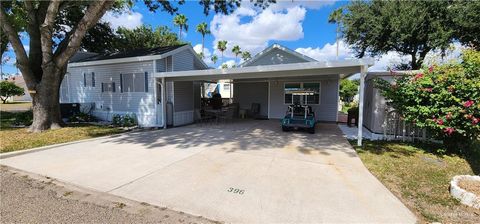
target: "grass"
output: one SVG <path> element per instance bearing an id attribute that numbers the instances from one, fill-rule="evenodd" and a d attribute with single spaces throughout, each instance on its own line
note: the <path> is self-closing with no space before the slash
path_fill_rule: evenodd
<path id="1" fill-rule="evenodd" d="M 82 124 L 68 125 L 62 129 L 50 130 L 39 133 L 32 133 L 28 132 L 27 128 L 13 128 L 10 126 L 18 113 L 4 112 L 0 112 L 0 153 L 15 151 L 56 144 L 97 137 L 115 134 L 123 132 L 125 131 L 121 129 L 105 126 L 100 126 L 89 124 Z"/>
<path id="2" fill-rule="evenodd" d="M 449 195 L 449 183 L 453 176 L 462 174 L 477 175 L 480 173 L 480 152 L 479 148 L 462 157 L 454 154 L 446 155 L 441 155 L 436 152 L 443 146 L 435 145 L 374 141 L 367 141 L 362 148 L 357 147 L 358 154 L 367 168 L 391 191 L 424 222 L 461 223 L 480 223 L 480 211 L 474 209 L 463 205 Z"/>
<path id="3" fill-rule="evenodd" d="M 0 111 L 25 111 L 31 109 L 32 105 L 32 103 L 30 102 L 11 102 L 4 104 L 5 103 L 0 103 Z"/>

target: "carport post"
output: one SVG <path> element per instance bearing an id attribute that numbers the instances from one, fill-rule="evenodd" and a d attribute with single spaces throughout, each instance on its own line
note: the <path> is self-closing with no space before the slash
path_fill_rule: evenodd
<path id="1" fill-rule="evenodd" d="M 166 105 L 166 84 L 165 77 L 163 77 L 161 78 L 162 86 L 161 100 L 162 104 L 162 111 L 163 129 L 166 129 L 167 127 L 167 122 Z"/>
<path id="2" fill-rule="evenodd" d="M 362 146 L 363 128 L 363 116 L 364 96 L 364 92 L 365 80 L 366 74 L 368 67 L 364 65 L 362 65 L 361 68 L 360 78 L 359 97 L 359 102 L 358 115 L 359 113 L 358 120 L 358 131 L 357 142 L 357 146 Z"/>

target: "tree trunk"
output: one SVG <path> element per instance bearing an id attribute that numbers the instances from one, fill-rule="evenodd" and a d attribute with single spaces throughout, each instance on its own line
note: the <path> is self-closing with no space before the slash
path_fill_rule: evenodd
<path id="1" fill-rule="evenodd" d="M 420 66 L 417 62 L 416 53 L 412 53 L 414 54 L 411 54 L 411 68 L 412 70 L 416 70 L 420 69 L 421 65 Z"/>
<path id="2" fill-rule="evenodd" d="M 57 129 L 62 127 L 63 123 L 61 119 L 60 111 L 59 98 L 59 91 L 62 78 L 55 78 L 58 77 L 63 77 L 64 71 L 59 70 L 53 65 L 48 65 L 43 68 L 43 76 L 42 80 L 36 87 L 36 93 L 31 94 L 32 98 L 33 120 L 32 124 L 30 127 L 30 132 L 39 132 L 50 129 Z"/>

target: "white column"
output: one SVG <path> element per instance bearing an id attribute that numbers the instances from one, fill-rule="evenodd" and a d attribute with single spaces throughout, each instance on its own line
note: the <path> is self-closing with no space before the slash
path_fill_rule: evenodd
<path id="1" fill-rule="evenodd" d="M 162 106 L 162 110 L 163 128 L 166 129 L 167 127 L 167 122 L 166 105 L 166 82 L 164 77 L 161 78 L 162 86 L 161 100 Z"/>
<path id="2" fill-rule="evenodd" d="M 361 66 L 359 94 L 359 103 L 358 130 L 357 146 L 362 146 L 363 128 L 363 115 L 364 99 L 364 95 L 365 79 L 367 71 L 368 66 Z"/>

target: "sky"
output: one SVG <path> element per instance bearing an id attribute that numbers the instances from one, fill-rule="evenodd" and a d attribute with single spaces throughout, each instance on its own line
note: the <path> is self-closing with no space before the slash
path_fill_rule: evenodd
<path id="1" fill-rule="evenodd" d="M 277 43 L 320 61 L 336 60 L 336 25 L 328 23 L 328 17 L 331 12 L 339 7 L 349 3 L 345 1 L 323 1 L 277 0 L 276 4 L 271 5 L 265 9 L 261 9 L 246 1 L 233 13 L 229 15 L 210 13 L 207 17 L 203 12 L 202 6 L 197 1 L 188 1 L 183 5 L 179 7 L 179 13 L 185 15 L 188 19 L 188 31 L 181 36 L 182 40 L 190 43 L 197 52 L 201 52 L 201 35 L 195 29 L 198 23 L 206 22 L 211 32 L 205 39 L 205 62 L 212 67 L 220 67 L 222 63 L 221 54 L 216 48 L 216 43 L 220 40 L 228 40 L 227 49 L 224 53 L 223 63 L 230 65 L 242 63 L 241 59 L 236 59 L 231 50 L 234 45 L 239 45 L 241 49 L 249 51 L 252 56 L 271 45 Z M 173 32 L 178 33 L 178 28 L 173 25 L 172 21 L 174 16 L 167 13 L 159 11 L 155 13 L 150 12 L 143 4 L 137 4 L 120 14 L 109 12 L 101 19 L 109 22 L 114 29 L 123 26 L 129 28 L 134 28 L 143 24 L 151 25 L 152 27 L 161 26 L 169 26 Z M 376 58 L 375 64 L 369 71 L 385 70 L 393 63 L 409 59 L 390 51 L 389 53 Z M 16 73 L 14 50 L 10 50 L 4 57 L 10 57 L 9 61 L 3 65 L 3 73 Z M 341 60 L 354 58 L 354 52 L 340 40 L 339 45 L 340 52 L 339 59 Z M 220 60 L 214 65 L 210 59 L 213 54 L 217 55 Z M 23 40 L 28 51 L 28 37 Z"/>

